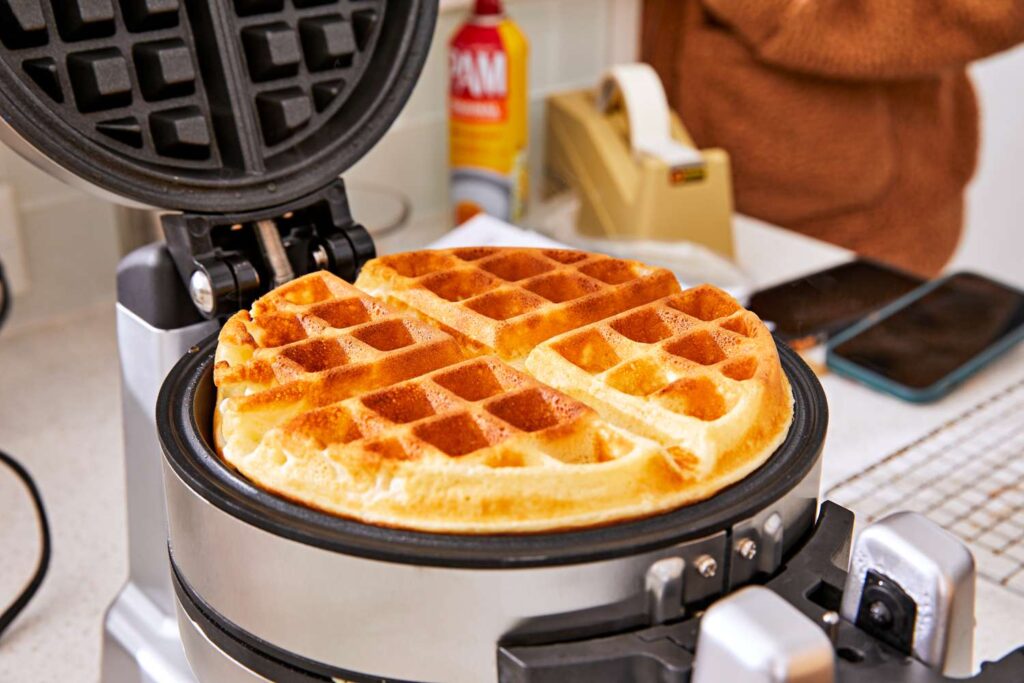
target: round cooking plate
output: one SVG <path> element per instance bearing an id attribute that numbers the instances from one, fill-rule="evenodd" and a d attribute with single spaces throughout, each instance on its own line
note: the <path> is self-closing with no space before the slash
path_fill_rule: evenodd
<path id="1" fill-rule="evenodd" d="M 281 205 L 324 187 L 368 151 L 392 123 L 411 92 L 427 54 L 437 13 L 436 0 L 0 0 L 0 137 L 21 151 L 34 149 L 75 176 L 130 201 L 168 209 L 215 213 L 251 211 Z"/>
<path id="2" fill-rule="evenodd" d="M 764 466 L 740 482 L 705 501 L 659 516 L 598 528 L 528 535 L 462 535 L 429 533 L 386 528 L 336 517 L 296 504 L 259 489 L 225 465 L 212 448 L 210 435 L 216 391 L 212 379 L 216 334 L 189 352 L 174 368 L 163 385 L 157 403 L 157 427 L 169 465 L 193 492 L 235 517 L 278 536 L 336 552 L 392 562 L 434 566 L 496 568 L 539 566 L 585 562 L 629 555 L 718 532 L 769 507 L 803 481 L 819 461 L 827 423 L 827 405 L 819 381 L 796 353 L 780 343 L 779 356 L 794 393 L 794 420 L 784 442 Z"/>

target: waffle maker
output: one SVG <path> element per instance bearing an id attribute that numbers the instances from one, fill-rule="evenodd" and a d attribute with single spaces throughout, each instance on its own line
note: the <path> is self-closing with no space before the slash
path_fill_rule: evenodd
<path id="1" fill-rule="evenodd" d="M 427 56 L 438 0 L 0 0 L 0 139 L 54 175 L 124 204 L 162 209 L 166 242 L 131 252 L 119 266 L 117 319 L 122 371 L 130 556 L 129 580 L 105 617 L 102 681 L 116 683 L 275 681 L 616 682 L 944 681 L 971 673 L 974 561 L 959 542 L 920 516 L 898 514 L 863 529 L 851 549 L 853 514 L 817 497 L 827 408 L 815 375 L 785 346 L 778 350 L 795 395 L 795 419 L 787 439 L 763 468 L 710 500 L 660 516 L 594 529 L 521 536 L 463 536 L 391 530 L 325 515 L 262 492 L 225 467 L 210 447 L 213 354 L 220 320 L 276 285 L 317 268 L 352 279 L 374 252 L 371 236 L 350 216 L 341 174 L 372 147 L 399 114 Z M 1023 648 L 984 668 L 973 680 L 996 683 L 1024 680 Z"/>

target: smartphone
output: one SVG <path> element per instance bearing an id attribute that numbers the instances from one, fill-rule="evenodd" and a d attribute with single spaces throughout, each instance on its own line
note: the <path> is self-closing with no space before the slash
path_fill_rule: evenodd
<path id="1" fill-rule="evenodd" d="M 833 339 L 827 347 L 827 365 L 836 372 L 909 401 L 928 402 L 941 398 L 957 385 L 1024 338 L 1024 292 L 978 274 L 961 272 L 927 284 L 850 328 Z"/>
<path id="2" fill-rule="evenodd" d="M 855 260 L 753 293 L 747 307 L 771 325 L 776 335 L 788 343 L 805 340 L 809 344 L 814 344 L 833 336 L 862 318 L 918 288 L 924 281 L 918 277 L 872 261 Z"/>

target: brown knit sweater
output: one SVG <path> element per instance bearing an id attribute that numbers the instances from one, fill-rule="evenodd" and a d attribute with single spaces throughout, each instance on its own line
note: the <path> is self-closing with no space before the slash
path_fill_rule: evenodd
<path id="1" fill-rule="evenodd" d="M 671 101 L 699 146 L 726 148 L 732 157 L 736 203 L 739 211 L 925 275 L 935 275 L 954 253 L 963 223 L 963 190 L 975 170 L 978 142 L 978 112 L 966 64 L 1024 40 L 1024 0 L 645 0 L 643 57 L 660 72 Z"/>

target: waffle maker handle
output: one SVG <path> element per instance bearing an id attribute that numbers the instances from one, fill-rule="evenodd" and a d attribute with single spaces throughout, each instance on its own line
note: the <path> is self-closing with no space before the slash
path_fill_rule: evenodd
<path id="1" fill-rule="evenodd" d="M 827 500 L 811 535 L 782 572 L 763 586 L 741 590 L 682 621 L 594 639 L 539 645 L 504 644 L 498 649 L 500 683 L 615 683 L 626 679 L 638 683 L 707 683 L 711 681 L 741 680 L 761 683 L 945 683 L 968 680 L 977 683 L 1020 683 L 1024 664 L 1024 646 L 993 662 L 985 662 L 976 677 L 952 679 L 942 672 L 942 662 L 922 661 L 910 646 L 865 625 L 861 620 L 839 617 L 845 589 L 850 590 L 847 576 L 857 577 L 863 540 L 855 546 L 853 572 L 848 574 L 853 513 Z M 915 514 L 910 529 L 917 537 L 904 536 L 906 521 L 899 523 L 895 534 L 890 518 L 871 525 L 860 535 L 868 540 L 889 534 L 905 545 L 923 541 L 926 546 L 936 542 L 925 526 L 930 523 Z M 771 635 L 754 644 L 751 638 L 727 637 L 729 633 L 755 632 Z M 775 647 L 770 657 L 759 651 L 767 639 Z M 951 600 L 958 610 L 968 610 L 954 595 Z M 937 565 L 947 566 L 948 554 L 936 558 Z M 973 603 L 973 590 L 961 595 Z"/>

